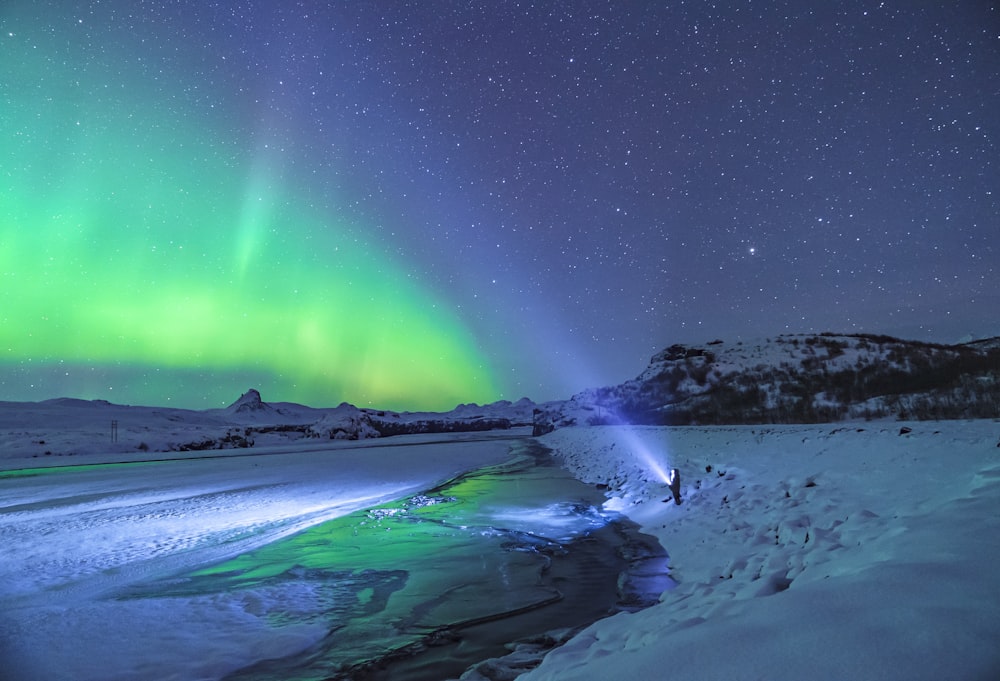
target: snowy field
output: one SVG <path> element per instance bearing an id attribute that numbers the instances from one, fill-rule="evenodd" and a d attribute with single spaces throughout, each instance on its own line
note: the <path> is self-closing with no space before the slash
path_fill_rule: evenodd
<path id="1" fill-rule="evenodd" d="M 612 427 L 564 428 L 541 438 L 581 480 L 607 486 L 608 507 L 628 513 L 667 548 L 677 585 L 653 608 L 601 620 L 552 653 L 522 681 L 585 679 L 832 679 L 983 680 L 1000 678 L 1000 421 L 665 428 Z M 447 447 L 427 447 L 414 437 L 335 445 L 301 453 L 231 450 L 213 458 L 0 477 L 0 679 L 218 679 L 252 658 L 288 654 L 321 634 L 310 624 L 282 627 L 280 637 L 259 616 L 261 602 L 195 602 L 150 612 L 144 602 L 101 598 L 152 576 L 210 563 L 347 512 L 414 493 L 460 472 L 505 459 L 507 442 L 449 435 Z M 2 469 L 119 461 L 122 453 L 36 458 L 28 446 L 8 450 Z M 659 474 L 672 466 L 681 471 L 683 504 L 676 506 Z M 137 633 L 157 644 L 133 651 L 118 642 Z M 167 657 L 178 649 L 190 651 L 181 666 Z M 132 452 L 130 460 L 176 455 Z"/>
<path id="2" fill-rule="evenodd" d="M 1000 421 L 979 421 L 657 429 L 623 427 L 563 429 L 542 438 L 582 480 L 610 485 L 615 503 L 660 539 L 669 553 L 677 588 L 664 593 L 661 604 L 635 614 L 620 614 L 597 623 L 548 656 L 539 668 L 519 678 L 523 681 L 586 679 L 810 680 L 878 679 L 987 681 L 1000 678 Z M 662 503 L 670 491 L 651 474 L 653 464 L 681 469 L 684 504 Z"/>

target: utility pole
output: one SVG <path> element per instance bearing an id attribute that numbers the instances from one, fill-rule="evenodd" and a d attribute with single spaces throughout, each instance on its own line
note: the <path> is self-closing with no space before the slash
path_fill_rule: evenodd
<path id="1" fill-rule="evenodd" d="M 111 420 L 111 443 L 118 443 L 118 420 Z"/>

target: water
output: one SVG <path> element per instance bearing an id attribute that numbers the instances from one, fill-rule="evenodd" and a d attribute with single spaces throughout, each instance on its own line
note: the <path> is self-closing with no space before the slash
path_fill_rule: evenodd
<path id="1" fill-rule="evenodd" d="M 581 627 L 621 609 L 635 609 L 653 603 L 668 585 L 664 550 L 625 519 L 599 510 L 604 496 L 557 467 L 538 444 L 528 441 L 516 444 L 512 461 L 468 474 L 421 495 L 333 520 L 198 572 L 132 587 L 122 598 L 197 599 L 224 593 L 275 627 L 313 625 L 327 631 L 320 640 L 296 655 L 263 661 L 225 677 L 230 681 L 337 679 L 411 680 L 455 678 L 476 661 L 508 653 L 504 644 L 559 629 Z"/>

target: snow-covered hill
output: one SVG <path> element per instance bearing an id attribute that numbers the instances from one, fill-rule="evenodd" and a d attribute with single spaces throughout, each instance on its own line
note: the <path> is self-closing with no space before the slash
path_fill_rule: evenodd
<path id="1" fill-rule="evenodd" d="M 626 423 L 655 425 L 830 422 L 850 418 L 980 418 L 1000 415 L 1000 341 L 993 339 L 958 345 L 943 345 L 901 340 L 885 336 L 820 334 L 780 336 L 759 342 L 712 341 L 702 346 L 674 344 L 653 356 L 649 365 L 639 376 L 620 385 L 583 391 L 566 402 L 546 405 L 544 420 L 555 427 L 571 424 Z"/>

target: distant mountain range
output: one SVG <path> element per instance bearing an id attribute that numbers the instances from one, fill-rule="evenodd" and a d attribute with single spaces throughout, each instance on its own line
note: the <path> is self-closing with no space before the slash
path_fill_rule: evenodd
<path id="1" fill-rule="evenodd" d="M 757 343 L 712 341 L 702 346 L 674 344 L 653 356 L 648 367 L 636 378 L 619 385 L 583 391 L 567 401 L 542 404 L 536 431 L 571 424 L 625 423 L 659 425 L 787 423 L 833 422 L 848 419 L 900 418 L 913 420 L 1000 417 L 1000 337 L 950 346 L 865 334 L 842 335 L 826 333 L 815 335 L 783 335 Z"/>
<path id="2" fill-rule="evenodd" d="M 345 402 L 334 408 L 315 408 L 293 403 L 265 403 L 256 389 L 250 389 L 231 405 L 215 412 L 232 422 L 244 425 L 247 442 L 254 433 L 297 432 L 304 436 L 337 439 L 361 439 L 406 434 L 486 431 L 531 425 L 536 404 L 525 397 L 514 404 L 505 400 L 486 405 L 463 404 L 448 412 L 400 412 L 358 407 Z"/>
<path id="3" fill-rule="evenodd" d="M 700 345 L 674 344 L 655 354 L 640 375 L 619 385 L 585 390 L 567 400 L 537 404 L 529 399 L 460 405 L 448 412 L 395 412 L 343 404 L 328 409 L 285 402 L 265 402 L 258 390 L 250 389 L 228 407 L 198 411 L 160 407 L 116 405 L 103 400 L 56 399 L 29 403 L 0 402 L 0 456 L 56 456 L 115 451 L 184 451 L 296 445 L 297 441 L 352 440 L 407 434 L 469 432 L 517 429 L 538 435 L 563 426 L 615 424 L 658 425 L 699 425 L 831 422 L 872 419 L 922 420 L 1000 417 L 1000 337 L 951 346 L 903 340 L 886 336 L 821 334 L 817 335 L 783 335 L 757 342 L 716 340 Z"/>

